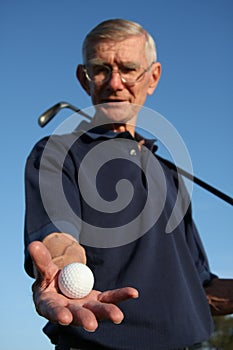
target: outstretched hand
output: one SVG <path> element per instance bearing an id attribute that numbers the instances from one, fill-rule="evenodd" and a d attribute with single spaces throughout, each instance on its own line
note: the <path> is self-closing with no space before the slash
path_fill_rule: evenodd
<path id="1" fill-rule="evenodd" d="M 88 331 L 92 332 L 97 329 L 99 320 L 108 319 L 117 324 L 121 323 L 124 317 L 123 313 L 116 305 L 118 302 L 129 299 L 138 297 L 138 293 L 136 289 L 128 287 L 102 292 L 94 290 L 87 296 L 81 299 L 70 299 L 60 293 L 58 286 L 58 278 L 59 268 L 53 262 L 50 253 L 43 243 L 37 241 L 29 244 L 29 252 L 34 262 L 36 270 L 36 280 L 32 287 L 33 293 L 33 298 L 37 312 L 42 316 L 54 323 L 58 323 L 62 325 L 68 325 L 81 326 Z"/>

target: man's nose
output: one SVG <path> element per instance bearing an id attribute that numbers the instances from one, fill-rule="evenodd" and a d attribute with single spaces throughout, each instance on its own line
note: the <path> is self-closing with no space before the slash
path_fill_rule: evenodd
<path id="1" fill-rule="evenodd" d="M 120 72 L 117 70 L 112 70 L 109 80 L 108 85 L 109 83 L 109 85 L 113 90 L 124 89 L 124 85 L 121 78 Z"/>

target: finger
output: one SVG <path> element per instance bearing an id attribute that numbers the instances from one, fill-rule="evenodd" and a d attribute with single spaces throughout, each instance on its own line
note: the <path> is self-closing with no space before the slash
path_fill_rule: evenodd
<path id="1" fill-rule="evenodd" d="M 47 308 L 40 307 L 40 315 L 44 317 L 53 323 L 58 323 L 62 325 L 68 325 L 72 323 L 73 321 L 73 316 L 69 309 L 65 307 L 58 305 Z"/>
<path id="2" fill-rule="evenodd" d="M 116 324 L 120 324 L 122 321 L 124 317 L 124 315 L 122 312 L 116 305 L 112 304 L 106 304 L 99 302 L 88 302 L 83 305 L 83 307 L 88 309 L 92 311 L 95 315 L 97 319 L 101 320 L 108 319 L 115 323 Z"/>
<path id="3" fill-rule="evenodd" d="M 35 292 L 33 298 L 34 296 L 34 300 L 37 312 L 42 316 L 46 318 L 50 321 L 54 323 L 58 323 L 62 324 L 67 325 L 71 323 L 73 319 L 72 313 L 70 311 L 67 307 L 68 303 L 67 299 L 61 295 L 60 295 L 55 292 Z"/>
<path id="4" fill-rule="evenodd" d="M 31 257 L 35 263 L 39 266 L 46 266 L 50 263 L 51 259 L 51 256 L 48 250 L 42 242 L 38 241 L 33 241 L 35 242 L 30 243 L 28 247 L 28 250 Z"/>
<path id="5" fill-rule="evenodd" d="M 28 250 L 31 257 L 38 271 L 44 276 L 48 279 L 52 278 L 54 275 L 58 270 L 56 266 L 52 261 L 52 259 L 50 253 L 43 243 L 39 241 L 34 241 L 28 246 Z"/>
<path id="6" fill-rule="evenodd" d="M 129 287 L 126 287 L 118 289 L 102 292 L 104 293 L 99 294 L 98 299 L 100 301 L 104 303 L 114 303 L 114 304 L 125 300 L 134 298 L 138 298 L 138 291 L 134 288 Z"/>
<path id="7" fill-rule="evenodd" d="M 90 332 L 94 332 L 97 328 L 98 327 L 98 323 L 96 318 L 92 311 L 79 305 L 74 304 L 70 304 L 72 305 L 69 305 L 69 308 L 72 313 L 73 317 L 72 325 L 79 326 L 81 326 L 86 330 Z"/>

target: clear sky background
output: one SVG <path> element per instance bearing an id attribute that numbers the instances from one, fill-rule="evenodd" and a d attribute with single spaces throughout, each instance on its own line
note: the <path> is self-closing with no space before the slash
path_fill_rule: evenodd
<path id="1" fill-rule="evenodd" d="M 105 1 L 53 0 L 2 0 L 0 6 L 0 52 L 1 149 L 1 236 L 1 314 L 0 323 L 1 329 L 0 348 L 4 350 L 48 350 L 53 348 L 41 330 L 46 321 L 36 314 L 31 298 L 31 287 L 32 279 L 25 274 L 23 267 L 24 184 L 24 167 L 27 156 L 35 142 L 43 136 L 51 133 L 70 112 L 64 110 L 44 130 L 37 125 L 37 118 L 46 109 L 59 101 L 67 101 L 82 108 L 90 107 L 90 100 L 81 89 L 75 77 L 76 64 L 81 63 L 81 45 L 86 33 L 100 21 L 110 18 L 122 17 L 139 22 L 153 35 L 157 43 L 158 57 L 163 67 L 162 77 L 155 94 L 147 100 L 146 106 L 159 112 L 173 124 L 183 138 L 191 156 L 195 174 L 228 194 L 233 195 L 232 172 L 233 80 L 233 0 L 146 0 L 142 1 L 120 0 L 115 2 Z M 213 272 L 222 277 L 233 278 L 233 268 L 232 207 L 206 191 L 195 186 L 193 194 L 194 217 L 206 249 Z"/>

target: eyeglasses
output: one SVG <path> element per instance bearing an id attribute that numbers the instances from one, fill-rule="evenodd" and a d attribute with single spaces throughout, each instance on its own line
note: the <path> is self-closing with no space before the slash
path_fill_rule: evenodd
<path id="1" fill-rule="evenodd" d="M 126 86 L 131 86 L 142 80 L 143 77 L 145 73 L 149 71 L 152 66 L 154 62 L 153 62 L 145 69 L 141 67 L 133 67 L 129 65 L 121 65 L 117 70 L 113 70 L 113 68 L 112 67 L 105 64 L 95 64 L 91 65 L 88 67 L 84 66 L 82 67 L 87 79 L 97 85 L 101 85 L 105 83 L 110 80 L 111 77 L 113 72 L 118 73 L 123 84 L 128 85 Z"/>

